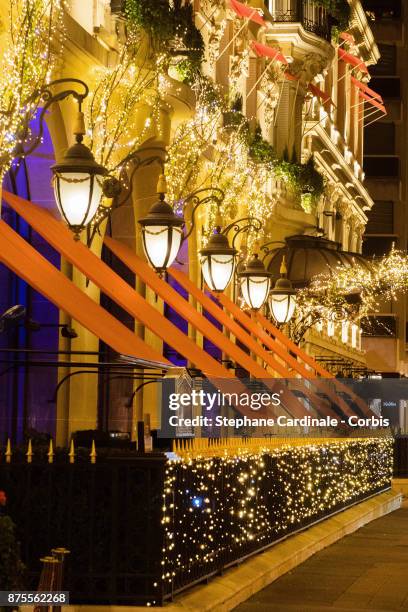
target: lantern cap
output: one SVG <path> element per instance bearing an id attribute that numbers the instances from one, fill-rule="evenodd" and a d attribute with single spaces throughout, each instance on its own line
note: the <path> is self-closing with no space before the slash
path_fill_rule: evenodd
<path id="1" fill-rule="evenodd" d="M 281 294 L 294 295 L 297 293 L 289 279 L 283 276 L 283 277 L 277 280 L 275 286 L 271 291 L 270 293 L 273 295 Z"/>
<path id="2" fill-rule="evenodd" d="M 255 253 L 251 259 L 242 268 L 238 273 L 238 277 L 253 277 L 251 276 L 260 277 L 264 277 L 269 278 L 273 275 L 266 270 L 263 262 L 259 258 L 258 253 Z"/>
<path id="3" fill-rule="evenodd" d="M 157 185 L 157 194 L 165 194 L 167 191 L 167 183 L 166 178 L 164 174 L 160 174 L 159 177 Z"/>
<path id="4" fill-rule="evenodd" d="M 183 219 L 175 215 L 173 208 L 164 199 L 164 193 L 160 193 L 160 199 L 154 204 L 152 206 L 145 217 L 138 220 L 139 224 L 143 226 L 163 226 L 163 225 L 175 227 L 181 227 L 184 223 Z"/>
<path id="5" fill-rule="evenodd" d="M 280 267 L 280 274 L 286 276 L 288 272 L 286 264 L 286 257 L 287 256 L 283 255 L 282 260 Z"/>
<path id="6" fill-rule="evenodd" d="M 237 254 L 237 250 L 229 245 L 228 239 L 226 235 L 221 232 L 221 228 L 217 227 L 210 237 L 207 244 L 204 248 L 200 250 L 200 254 L 204 256 L 213 255 L 229 255 L 234 256 Z"/>
<path id="7" fill-rule="evenodd" d="M 108 172 L 106 168 L 96 162 L 91 150 L 81 142 L 76 142 L 75 144 L 68 148 L 61 161 L 51 166 L 51 169 L 54 174 L 75 173 L 84 173 L 92 175 L 98 175 L 105 176 Z"/>

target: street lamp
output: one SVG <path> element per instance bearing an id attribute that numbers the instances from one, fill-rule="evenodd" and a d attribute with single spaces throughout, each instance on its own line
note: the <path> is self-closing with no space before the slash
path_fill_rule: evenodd
<path id="1" fill-rule="evenodd" d="M 107 173 L 106 168 L 96 162 L 90 149 L 82 143 L 85 132 L 84 117 L 83 113 L 79 110 L 74 131 L 76 143 L 67 150 L 62 160 L 52 166 L 54 190 L 57 206 L 63 219 L 74 234 L 75 240 L 79 240 L 80 233 L 93 219 L 98 209 L 103 192 L 103 178 Z"/>
<path id="2" fill-rule="evenodd" d="M 226 234 L 221 231 L 221 227 L 217 226 L 210 238 L 205 248 L 200 250 L 201 259 L 200 261 L 205 282 L 212 291 L 219 292 L 223 292 L 229 284 L 233 276 L 235 268 L 235 257 L 237 250 L 229 245 L 228 238 Z"/>
<path id="3" fill-rule="evenodd" d="M 293 316 L 296 306 L 296 292 L 293 288 L 291 281 L 287 277 L 287 271 L 285 257 L 284 255 L 283 257 L 280 269 L 281 278 L 277 280 L 275 287 L 270 291 L 269 303 L 270 309 L 277 323 L 281 324 L 288 323 Z"/>
<path id="4" fill-rule="evenodd" d="M 147 258 L 151 266 L 160 274 L 164 272 L 174 261 L 179 251 L 183 235 L 182 226 L 185 224 L 183 218 L 179 217 L 174 213 L 173 209 L 165 200 L 166 184 L 164 175 L 160 175 L 157 190 L 159 197 L 159 201 L 152 206 L 146 216 L 138 221 L 142 228 L 142 238 L 144 250 Z"/>
<path id="5" fill-rule="evenodd" d="M 242 295 L 247 305 L 253 310 L 259 310 L 263 305 L 267 299 L 270 288 L 271 277 L 271 273 L 267 272 L 262 261 L 259 258 L 258 252 L 256 253 L 243 269 L 237 273 L 237 277 L 240 284 Z"/>
<path id="6" fill-rule="evenodd" d="M 85 132 L 84 116 L 82 112 L 82 103 L 89 93 L 89 89 L 86 83 L 79 79 L 73 78 L 61 78 L 48 83 L 42 88 L 36 91 L 25 102 L 26 106 L 41 102 L 42 107 L 38 117 L 39 131 L 35 137 L 30 133 L 29 122 L 29 115 L 24 119 L 22 128 L 17 136 L 19 141 L 15 151 L 15 157 L 25 158 L 35 151 L 42 142 L 46 116 L 51 105 L 58 103 L 72 96 L 78 103 L 78 114 L 74 129 L 76 143 L 68 149 L 61 161 L 52 166 L 54 190 L 57 205 L 63 219 L 68 226 L 74 233 L 75 240 L 79 240 L 79 234 L 93 219 L 98 209 L 102 194 L 111 197 L 117 193 L 120 187 L 119 183 L 113 176 L 107 181 L 103 179 L 108 173 L 107 169 L 96 162 L 90 149 L 82 143 Z M 55 92 L 54 87 L 68 86 L 68 88 Z"/>

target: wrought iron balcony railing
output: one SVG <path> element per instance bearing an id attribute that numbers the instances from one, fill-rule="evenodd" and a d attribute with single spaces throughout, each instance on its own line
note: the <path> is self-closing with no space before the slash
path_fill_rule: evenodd
<path id="1" fill-rule="evenodd" d="M 331 38 L 331 30 L 332 20 L 325 9 L 317 6 L 312 0 L 266 0 L 265 4 L 268 8 L 274 21 L 278 23 L 301 23 L 306 31 L 311 32 L 329 42 Z"/>

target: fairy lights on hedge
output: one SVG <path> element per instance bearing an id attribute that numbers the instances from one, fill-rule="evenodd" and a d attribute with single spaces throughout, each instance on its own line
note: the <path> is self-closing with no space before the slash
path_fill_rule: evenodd
<path id="1" fill-rule="evenodd" d="M 314 520 L 388 487 L 392 477 L 392 439 L 388 438 L 346 440 L 294 447 L 285 446 L 275 450 L 265 449 L 259 453 L 243 452 L 234 456 L 188 458 L 168 463 L 166 471 L 162 521 L 165 531 L 165 545 L 162 563 L 164 583 L 176 581 L 178 574 L 206 575 L 224 554 L 236 554 L 236 558 L 268 544 Z"/>

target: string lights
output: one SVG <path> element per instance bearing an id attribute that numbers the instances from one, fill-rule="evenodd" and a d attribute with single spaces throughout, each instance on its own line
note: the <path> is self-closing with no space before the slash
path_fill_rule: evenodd
<path id="1" fill-rule="evenodd" d="M 30 122 L 34 119 L 41 104 L 41 97 L 37 95 L 52 78 L 56 66 L 63 33 L 62 11 L 64 4 L 64 0 L 9 0 L 9 8 L 10 26 L 7 31 L 7 39 L 4 43 L 5 52 L 2 58 L 0 96 L 0 162 L 2 176 L 9 168 L 13 159 L 17 156 L 23 143 L 29 142 L 31 133 Z"/>
<path id="2" fill-rule="evenodd" d="M 332 269 L 331 274 L 322 274 L 314 277 L 307 288 L 298 290 L 296 295 L 297 303 L 297 323 L 303 321 L 305 329 L 302 335 L 313 324 L 317 322 L 341 321 L 356 324 L 363 319 L 369 324 L 370 318 L 381 310 L 381 302 L 397 300 L 399 295 L 404 294 L 408 291 L 408 257 L 404 252 L 397 250 L 393 247 L 388 255 L 371 261 L 369 267 L 356 266 L 338 266 Z"/>
<path id="3" fill-rule="evenodd" d="M 393 443 L 391 438 L 322 440 L 318 444 L 303 440 L 303 445 L 268 448 L 267 444 L 257 452 L 237 448 L 234 453 L 208 457 L 184 454 L 182 459 L 168 462 L 163 497 L 163 524 L 165 531 L 165 542 L 162 579 L 165 584 L 173 583 L 175 588 L 190 580 L 210 573 L 212 568 L 219 568 L 223 559 L 227 561 L 248 554 L 313 521 L 390 486 L 392 471 L 392 453 Z"/>

